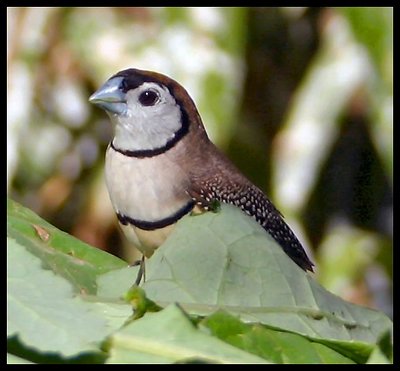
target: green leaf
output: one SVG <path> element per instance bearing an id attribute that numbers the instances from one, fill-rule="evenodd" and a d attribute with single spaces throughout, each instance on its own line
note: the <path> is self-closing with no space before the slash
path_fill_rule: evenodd
<path id="1" fill-rule="evenodd" d="M 391 321 L 381 313 L 347 303 L 326 291 L 292 261 L 258 224 L 237 209 L 223 204 L 220 212 L 182 218 L 171 236 L 146 263 L 146 281 L 143 285 L 145 292 L 138 288 L 129 291 L 129 300 L 138 310 L 132 317 L 132 307 L 123 301 L 137 274 L 137 267 L 127 268 L 126 263 L 82 243 L 76 251 L 82 259 L 82 271 L 74 276 L 75 256 L 68 254 L 62 245 L 54 244 L 55 235 L 60 232 L 20 206 L 10 203 L 9 234 L 17 236 L 19 242 L 9 237 L 8 252 L 8 335 L 12 341 L 18 339 L 27 347 L 37 351 L 38 357 L 21 350 L 11 351 L 15 356 L 41 362 L 50 351 L 53 359 L 63 363 L 66 357 L 73 362 L 83 363 L 90 358 L 102 363 L 106 356 L 99 346 L 109 334 L 113 333 L 107 342 L 110 353 L 109 362 L 218 362 L 235 363 L 272 361 L 281 363 L 322 362 L 329 363 L 379 361 L 390 359 L 391 345 L 390 337 Z M 166 306 L 173 302 L 179 302 L 191 314 L 209 315 L 222 308 L 236 317 L 221 321 L 219 330 L 212 315 L 197 328 L 186 314 L 174 306 L 153 314 L 149 310 L 159 310 L 158 305 Z M 87 281 L 91 282 L 91 295 L 86 294 Z M 77 288 L 83 288 L 85 295 L 77 296 Z M 75 240 L 65 235 L 66 240 L 73 244 Z M 95 266 L 96 261 L 104 263 L 99 268 Z M 205 334 L 205 324 L 212 324 Z M 58 254 L 59 260 L 51 259 Z M 382 331 L 387 335 L 380 338 Z"/>
<path id="2" fill-rule="evenodd" d="M 7 353 L 7 364 L 30 364 L 33 363 L 27 360 L 9 353 Z"/>
<path id="3" fill-rule="evenodd" d="M 220 311 L 208 317 L 201 323 L 211 330 L 213 335 L 237 347 L 276 363 L 354 363 L 352 360 L 346 357 L 324 345 L 313 342 L 302 336 L 296 334 L 269 329 L 259 324 L 254 325 L 244 324 L 238 319 L 226 313 Z"/>
<path id="4" fill-rule="evenodd" d="M 33 254 L 41 259 L 43 266 L 64 277 L 72 284 L 76 292 L 84 294 L 96 294 L 96 281 L 97 275 L 119 268 L 126 266 L 127 263 L 116 257 L 101 250 L 88 245 L 49 224 L 34 213 L 28 209 L 9 199 L 7 205 L 8 220 L 7 221 L 7 235 L 13 238 L 28 249 Z"/>
<path id="5" fill-rule="evenodd" d="M 137 276 L 139 268 L 138 266 L 129 266 L 121 269 L 115 270 L 99 275 L 97 279 L 97 296 L 104 298 L 111 299 L 122 299 L 124 295 L 132 286 Z"/>
<path id="6" fill-rule="evenodd" d="M 378 343 L 374 348 L 369 357 L 367 363 L 372 364 L 382 363 L 385 364 L 389 364 L 393 362 L 393 349 L 392 344 L 391 335 L 388 331 L 387 333 L 383 334 Z"/>
<path id="7" fill-rule="evenodd" d="M 223 204 L 221 212 L 185 217 L 181 219 L 171 236 L 167 240 L 146 263 L 146 281 L 142 286 L 150 299 L 161 305 L 178 301 L 188 312 L 205 315 L 222 308 L 248 322 L 260 322 L 266 325 L 307 336 L 311 338 L 333 344 L 340 349 L 350 346 L 350 352 L 357 348 L 357 360 L 365 360 L 381 334 L 391 328 L 392 324 L 387 316 L 377 311 L 349 303 L 325 290 L 310 275 L 299 268 L 252 218 L 248 217 L 235 207 Z"/>
<path id="8" fill-rule="evenodd" d="M 392 363 L 381 350 L 378 346 L 376 347 L 375 347 L 371 353 L 370 357 L 368 359 L 367 364 L 390 364 Z"/>
<path id="9" fill-rule="evenodd" d="M 131 323 L 111 336 L 108 344 L 110 356 L 107 363 L 171 363 L 178 362 L 205 363 L 209 362 L 218 363 L 268 363 L 263 359 L 234 347 L 197 329 L 183 311 L 175 305 L 171 305 L 159 313 L 148 313 L 142 318 Z"/>
<path id="10" fill-rule="evenodd" d="M 90 303 L 86 303 L 74 294 L 71 285 L 64 279 L 47 270 L 43 270 L 40 259 L 30 253 L 14 239 L 8 238 L 7 242 L 7 298 L 8 326 L 7 333 L 9 337 L 17 336 L 24 344 L 41 352 L 57 352 L 68 358 L 83 352 L 94 351 L 100 351 L 99 344 L 110 332 L 107 321 L 93 311 L 93 307 Z"/>

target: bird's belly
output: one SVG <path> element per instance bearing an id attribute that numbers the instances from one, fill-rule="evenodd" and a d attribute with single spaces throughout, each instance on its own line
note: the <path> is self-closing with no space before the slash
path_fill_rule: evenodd
<path id="1" fill-rule="evenodd" d="M 131 225 L 122 225 L 120 222 L 120 226 L 124 234 L 129 241 L 148 258 L 152 255 L 157 248 L 165 241 L 175 227 L 175 224 L 170 225 L 165 227 L 154 230 L 149 231 L 138 228 Z"/>

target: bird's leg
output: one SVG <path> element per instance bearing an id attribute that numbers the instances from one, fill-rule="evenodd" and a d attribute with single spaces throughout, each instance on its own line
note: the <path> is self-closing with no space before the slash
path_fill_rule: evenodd
<path id="1" fill-rule="evenodd" d="M 133 266 L 140 265 L 137 277 L 135 281 L 135 285 L 138 286 L 140 283 L 143 276 L 143 281 L 145 281 L 145 257 L 146 256 L 142 255 L 142 258 L 131 265 Z"/>

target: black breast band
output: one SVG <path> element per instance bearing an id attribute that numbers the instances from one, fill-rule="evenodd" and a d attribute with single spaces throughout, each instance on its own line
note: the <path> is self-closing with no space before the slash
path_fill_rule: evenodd
<path id="1" fill-rule="evenodd" d="M 129 224 L 134 226 L 140 229 L 147 230 L 149 231 L 158 229 L 163 228 L 176 222 L 185 215 L 193 209 L 195 202 L 191 200 L 179 210 L 170 216 L 156 221 L 146 221 L 130 218 L 132 217 L 127 216 L 117 213 L 117 217 L 120 223 L 124 225 L 128 225 Z"/>

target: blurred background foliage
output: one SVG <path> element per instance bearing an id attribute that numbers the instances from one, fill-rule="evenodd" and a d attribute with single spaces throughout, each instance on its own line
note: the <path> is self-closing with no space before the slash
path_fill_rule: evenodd
<path id="1" fill-rule="evenodd" d="M 392 316 L 392 221 L 393 49 L 393 8 L 8 8 L 8 41 L 7 184 L 9 196 L 36 212 L 58 227 L 93 245 L 133 261 L 136 253 L 120 235 L 103 180 L 104 153 L 113 130 L 105 113 L 91 106 L 87 99 L 108 77 L 120 70 L 131 67 L 153 70 L 169 75 L 185 86 L 196 102 L 210 137 L 254 183 L 264 190 L 283 213 L 306 247 L 316 264 L 316 279 L 328 289 L 353 302 L 377 308 Z"/>

